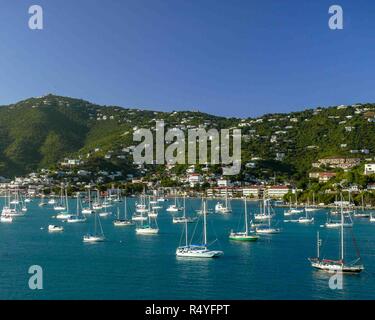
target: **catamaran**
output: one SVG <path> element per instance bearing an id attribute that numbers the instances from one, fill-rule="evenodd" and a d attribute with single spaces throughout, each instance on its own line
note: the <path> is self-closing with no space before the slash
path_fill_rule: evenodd
<path id="1" fill-rule="evenodd" d="M 260 238 L 259 237 L 255 232 L 251 233 L 249 231 L 248 218 L 247 207 L 247 203 L 246 198 L 244 198 L 244 202 L 245 210 L 244 214 L 245 218 L 244 222 L 245 224 L 245 231 L 237 232 L 235 232 L 232 230 L 229 236 L 230 241 L 231 240 L 240 241 L 256 241 Z"/>
<path id="2" fill-rule="evenodd" d="M 67 220 L 68 223 L 81 223 L 86 222 L 86 218 L 80 214 L 80 195 L 81 194 L 77 193 L 77 202 L 76 211 L 76 215 L 74 216 L 69 217 Z"/>
<path id="3" fill-rule="evenodd" d="M 337 271 L 345 273 L 358 273 L 364 270 L 364 266 L 360 262 L 360 257 L 353 261 L 348 263 L 344 260 L 344 213 L 341 205 L 341 217 L 340 240 L 340 260 L 336 260 L 320 259 L 320 251 L 321 241 L 319 238 L 319 232 L 317 238 L 317 258 L 309 258 L 312 267 L 316 269 L 332 272 L 337 272 Z"/>
<path id="4" fill-rule="evenodd" d="M 230 205 L 230 203 L 228 201 L 228 193 L 226 188 L 225 205 L 224 205 L 220 202 L 218 202 L 215 206 L 215 212 L 222 213 L 222 214 L 226 214 L 232 212 Z"/>
<path id="5" fill-rule="evenodd" d="M 125 196 L 124 205 L 124 219 L 120 219 L 120 212 L 119 208 L 117 214 L 117 218 L 114 222 L 114 226 L 130 226 L 134 225 L 134 222 L 130 219 L 127 218 L 127 199 Z"/>
<path id="6" fill-rule="evenodd" d="M 105 238 L 103 230 L 98 213 L 94 213 L 94 233 L 89 233 L 83 236 L 83 242 L 90 243 L 101 242 L 105 241 Z M 98 224 L 99 226 L 99 233 L 98 230 Z"/>
<path id="7" fill-rule="evenodd" d="M 207 215 L 206 202 L 207 201 L 203 200 L 203 244 L 196 245 L 188 244 L 188 225 L 185 221 L 185 245 L 181 246 L 176 249 L 176 256 L 180 257 L 197 258 L 213 258 L 222 256 L 224 254 L 223 251 L 216 251 L 208 249 L 207 240 Z"/>

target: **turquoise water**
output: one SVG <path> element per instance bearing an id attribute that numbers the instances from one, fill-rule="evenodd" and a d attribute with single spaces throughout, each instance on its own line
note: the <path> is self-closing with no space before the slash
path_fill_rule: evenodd
<path id="1" fill-rule="evenodd" d="M 179 244 L 183 225 L 174 225 L 170 214 L 162 210 L 159 214 L 158 222 L 160 229 L 160 235 L 148 236 L 136 235 L 133 227 L 116 228 L 112 225 L 114 217 L 101 218 L 107 241 L 102 243 L 84 244 L 81 237 L 93 227 L 93 216 L 84 224 L 65 224 L 51 217 L 57 214 L 49 207 L 39 208 L 36 202 L 30 204 L 28 213 L 23 217 L 16 218 L 12 224 L 0 224 L 0 299 L 6 299 L 375 299 L 375 293 L 375 225 L 363 220 L 357 219 L 353 228 L 366 270 L 361 275 L 349 275 L 344 277 L 343 290 L 330 290 L 328 284 L 330 274 L 311 269 L 307 258 L 316 254 L 316 230 L 321 229 L 322 238 L 327 240 L 323 253 L 332 258 L 337 258 L 339 245 L 337 230 L 325 230 L 318 227 L 326 221 L 325 210 L 314 213 L 315 225 L 282 224 L 282 209 L 275 209 L 283 231 L 281 234 L 264 236 L 256 243 L 238 243 L 228 241 L 228 234 L 232 228 L 236 229 L 241 219 L 243 201 L 232 201 L 233 213 L 227 216 L 212 214 L 208 216 L 208 234 L 210 240 L 219 239 L 213 246 L 224 251 L 224 256 L 218 259 L 200 260 L 188 260 L 175 257 L 175 249 Z M 28 286 L 28 270 L 31 265 L 41 265 L 44 273 L 44 289 L 32 291 Z M 64 224 L 64 233 L 47 233 L 48 224 Z M 190 212 L 200 207 L 200 200 L 187 200 L 187 207 Z M 254 211 L 257 203 L 251 203 L 249 210 Z M 209 201 L 209 207 L 214 208 L 215 201 Z M 128 204 L 134 208 L 134 198 Z M 189 229 L 193 231 L 195 224 L 190 224 Z M 348 241 L 348 252 L 353 251 Z"/>

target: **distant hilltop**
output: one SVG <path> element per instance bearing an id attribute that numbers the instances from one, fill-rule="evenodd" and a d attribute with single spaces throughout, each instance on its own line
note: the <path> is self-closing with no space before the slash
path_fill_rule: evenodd
<path id="1" fill-rule="evenodd" d="M 92 164 L 94 170 L 100 170 L 103 166 L 127 171 L 140 169 L 132 165 L 131 149 L 134 144 L 131 138 L 135 129 L 154 127 L 156 120 L 164 120 L 167 126 L 185 130 L 198 127 L 207 128 L 240 128 L 242 132 L 242 178 L 259 179 L 277 177 L 288 179 L 296 179 L 307 176 L 310 171 L 316 169 L 320 159 L 335 158 L 357 158 L 360 163 L 373 160 L 375 156 L 375 104 L 368 103 L 324 108 L 320 107 L 297 112 L 278 114 L 269 114 L 255 118 L 229 118 L 207 114 L 197 111 L 182 111 L 166 112 L 145 110 L 115 106 L 102 106 L 83 100 L 49 94 L 42 97 L 27 99 L 14 104 L 0 107 L 0 176 L 11 177 L 28 173 L 43 168 L 52 168 L 62 163 L 67 159 L 77 159 L 87 165 Z"/>

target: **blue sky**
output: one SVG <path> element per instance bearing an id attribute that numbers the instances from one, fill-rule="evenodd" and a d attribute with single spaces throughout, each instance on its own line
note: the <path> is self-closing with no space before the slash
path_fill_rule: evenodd
<path id="1" fill-rule="evenodd" d="M 345 1 L 275 0 L 146 0 L 32 0 L 0 0 L 0 104 L 7 104 L 29 97 L 52 93 L 86 99 L 98 103 L 167 111 L 195 109 L 224 116 L 254 116 L 274 112 L 287 112 L 312 107 L 375 101 L 374 79 L 375 43 L 373 39 L 375 27 L 375 2 L 370 0 Z M 40 4 L 44 10 L 44 31 L 31 31 L 28 27 L 28 7 L 33 4 Z M 333 4 L 340 4 L 344 11 L 344 30 L 333 31 L 328 28 L 328 7 Z"/>

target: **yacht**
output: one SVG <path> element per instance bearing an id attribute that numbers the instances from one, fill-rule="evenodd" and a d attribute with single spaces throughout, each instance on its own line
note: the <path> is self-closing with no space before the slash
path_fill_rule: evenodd
<path id="1" fill-rule="evenodd" d="M 61 232 L 65 229 L 61 226 L 51 225 L 48 226 L 48 231 L 51 232 Z"/>
<path id="2" fill-rule="evenodd" d="M 114 220 L 114 226 L 122 227 L 123 226 L 130 226 L 134 225 L 134 222 L 130 219 L 128 219 L 127 214 L 127 199 L 125 196 L 124 203 L 124 217 L 122 220 L 120 217 L 120 211 L 119 208 L 117 214 L 117 218 L 118 219 Z"/>
<path id="3" fill-rule="evenodd" d="M 244 214 L 245 218 L 244 221 L 245 227 L 245 231 L 234 232 L 233 229 L 231 232 L 229 236 L 230 241 L 231 240 L 240 241 L 248 241 L 246 242 L 252 241 L 256 241 L 260 238 L 259 237 L 255 232 L 251 233 L 249 231 L 248 217 L 247 208 L 247 202 L 245 197 L 244 199 L 244 203 L 245 209 Z"/>
<path id="4" fill-rule="evenodd" d="M 320 251 L 321 241 L 319 238 L 319 231 L 317 237 L 317 257 L 313 258 L 309 258 L 312 267 L 316 269 L 331 272 L 355 273 L 359 273 L 364 270 L 364 266 L 360 262 L 360 258 L 359 253 L 357 259 L 353 261 L 349 262 L 345 261 L 344 231 L 345 230 L 344 225 L 344 214 L 343 209 L 341 204 L 341 213 L 340 236 L 340 249 L 339 253 L 340 255 L 340 259 L 336 260 L 322 259 L 320 256 Z"/>
<path id="5" fill-rule="evenodd" d="M 225 214 L 232 212 L 230 205 L 228 201 L 228 193 L 226 188 L 225 205 L 220 202 L 218 202 L 215 206 L 215 212 Z"/>
<path id="6" fill-rule="evenodd" d="M 66 220 L 69 223 L 82 223 L 86 222 L 86 218 L 80 214 L 80 196 L 78 192 L 77 194 L 77 202 L 76 211 L 76 215 L 71 216 L 71 217 Z"/>
<path id="7" fill-rule="evenodd" d="M 176 257 L 197 258 L 214 258 L 222 256 L 224 254 L 223 251 L 211 250 L 208 248 L 207 241 L 207 215 L 206 202 L 207 201 L 203 200 L 203 244 L 196 245 L 188 244 L 188 225 L 186 221 L 185 226 L 185 246 L 179 246 L 176 250 Z"/>
<path id="8" fill-rule="evenodd" d="M 94 216 L 94 233 L 89 233 L 83 236 L 83 242 L 88 243 L 92 243 L 101 242 L 105 241 L 105 238 L 103 230 L 98 213 L 95 213 Z M 99 225 L 99 229 L 98 231 L 98 227 Z"/>

